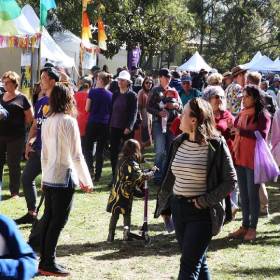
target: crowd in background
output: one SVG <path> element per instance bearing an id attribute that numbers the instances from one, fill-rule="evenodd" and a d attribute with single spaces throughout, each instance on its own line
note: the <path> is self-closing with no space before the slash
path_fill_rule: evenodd
<path id="1" fill-rule="evenodd" d="M 121 182 L 119 156 L 131 146 L 130 155 L 137 158 L 140 165 L 145 160 L 143 156 L 138 157 L 137 148 L 142 155 L 147 147 L 154 145 L 156 167 L 149 176 L 141 173 L 138 165 L 130 166 L 137 174 L 134 185 L 139 184 L 140 180 L 152 178 L 159 192 L 156 216 L 162 216 L 167 230 L 171 232 L 175 229 L 177 238 L 182 251 L 181 265 L 179 279 L 185 279 L 189 275 L 200 272 L 198 265 L 206 268 L 199 273 L 209 274 L 206 263 L 205 254 L 213 233 L 210 224 L 215 222 L 206 210 L 197 214 L 195 209 L 207 209 L 225 198 L 226 204 L 226 221 L 233 220 L 240 207 L 243 215 L 240 228 L 229 234 L 229 238 L 240 238 L 250 242 L 257 238 L 257 227 L 259 215 L 268 215 L 268 198 L 265 184 L 255 184 L 254 179 L 254 155 L 256 143 L 256 130 L 268 144 L 278 165 L 280 165 L 279 153 L 280 141 L 279 125 L 280 119 L 280 78 L 277 74 L 264 76 L 257 72 L 250 72 L 237 66 L 221 75 L 216 69 L 211 69 L 209 73 L 203 69 L 198 73 L 171 71 L 167 68 L 163 68 L 148 75 L 141 69 L 134 67 L 130 71 L 125 67 L 118 69 L 115 77 L 108 72 L 108 68 L 93 67 L 90 74 L 80 78 L 77 85 L 61 70 L 56 69 L 53 65 L 47 64 L 41 71 L 41 79 L 34 89 L 32 102 L 18 91 L 19 77 L 15 72 L 9 71 L 2 76 L 0 102 L 0 183 L 2 188 L 3 168 L 6 162 L 9 170 L 9 188 L 12 198 L 18 198 L 21 181 L 23 187 L 28 213 L 16 220 L 17 224 L 32 223 L 37 220 L 37 195 L 35 179 L 43 171 L 42 179 L 45 190 L 44 234 L 41 244 L 41 260 L 39 266 L 42 273 L 67 274 L 64 269 L 55 262 L 55 248 L 62 229 L 67 221 L 71 208 L 74 186 L 82 182 L 81 188 L 88 192 L 92 189 L 92 180 L 97 185 L 102 175 L 104 158 L 109 156 L 112 170 L 112 180 L 107 184 L 112 188 L 111 199 L 114 189 L 126 182 Z M 211 185 L 220 185 L 222 180 L 225 184 L 217 191 L 208 185 L 208 174 L 218 178 L 219 176 L 206 168 L 211 156 L 209 158 L 207 139 L 219 138 L 221 134 L 226 143 L 221 140 L 212 143 L 215 152 L 220 151 L 218 163 L 228 167 L 223 171 L 224 177 Z M 191 230 L 192 234 L 185 237 L 182 228 L 186 223 L 180 215 L 180 209 L 173 206 L 192 202 L 195 205 L 186 209 L 194 218 L 204 222 L 202 226 Z M 204 241 L 203 248 L 190 248 L 186 238 L 197 243 L 195 237 L 205 226 L 209 227 L 208 234 L 199 237 Z M 112 217 L 108 241 L 114 241 L 114 228 L 119 215 Z M 27 161 L 21 174 L 20 164 L 24 152 Z M 130 207 L 125 218 L 125 226 L 130 228 Z M 172 203 L 163 195 L 171 191 L 174 198 Z M 72 192 L 59 192 L 66 187 Z M 136 144 L 128 142 L 131 138 L 137 140 Z M 59 149 L 62 154 L 54 156 Z M 191 263 L 192 267 L 187 270 L 186 266 Z M 196 257 L 192 249 L 200 255 Z M 222 166 L 213 164 L 218 169 Z M 207 196 L 208 191 L 214 195 Z M 63 130 L 59 125 L 63 123 Z M 25 130 L 29 126 L 29 133 Z M 67 143 L 62 139 L 68 139 Z"/>

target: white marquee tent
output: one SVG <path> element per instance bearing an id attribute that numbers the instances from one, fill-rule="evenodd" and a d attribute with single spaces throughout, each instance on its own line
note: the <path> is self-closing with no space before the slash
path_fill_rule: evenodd
<path id="1" fill-rule="evenodd" d="M 198 52 L 194 52 L 196 53 L 186 62 L 177 68 L 177 70 L 182 71 L 187 71 L 198 72 L 202 69 L 209 71 L 211 70 L 211 67 L 209 66 Z"/>

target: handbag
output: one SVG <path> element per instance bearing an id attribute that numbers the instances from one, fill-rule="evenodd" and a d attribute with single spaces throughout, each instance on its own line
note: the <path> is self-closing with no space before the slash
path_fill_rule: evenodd
<path id="1" fill-rule="evenodd" d="M 41 231 L 43 223 L 43 217 L 41 217 L 41 219 L 34 221 L 34 223 L 32 225 L 31 231 L 29 236 L 28 243 L 32 248 L 34 251 L 38 252 L 40 251 L 41 235 Z M 37 215 L 44 201 L 45 196 L 43 192 L 37 209 Z"/>
<path id="2" fill-rule="evenodd" d="M 263 138 L 259 131 L 255 131 L 256 141 L 254 160 L 254 183 L 256 184 L 265 183 L 270 181 L 276 178 L 279 174 L 279 169 L 277 164 L 267 144 Z"/>

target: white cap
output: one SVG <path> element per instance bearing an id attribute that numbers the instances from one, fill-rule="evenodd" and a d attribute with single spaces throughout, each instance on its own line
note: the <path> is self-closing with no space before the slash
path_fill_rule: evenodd
<path id="1" fill-rule="evenodd" d="M 131 83 L 132 83 L 131 78 L 131 76 L 129 72 L 125 70 L 124 70 L 120 72 L 118 77 L 117 78 L 117 79 L 121 79 L 129 81 Z"/>

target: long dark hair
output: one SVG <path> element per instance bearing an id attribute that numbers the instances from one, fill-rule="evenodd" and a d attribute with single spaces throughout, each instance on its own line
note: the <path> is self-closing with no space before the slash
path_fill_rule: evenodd
<path id="1" fill-rule="evenodd" d="M 142 157 L 140 144 L 139 143 L 137 140 L 133 139 L 130 139 L 126 141 L 125 142 L 122 149 L 120 157 L 123 158 L 134 158 L 136 161 L 141 162 Z"/>
<path id="2" fill-rule="evenodd" d="M 216 130 L 216 126 L 213 111 L 211 105 L 206 101 L 201 98 L 194 98 L 189 101 L 189 105 L 191 110 L 190 115 L 190 117 L 193 117 L 197 119 L 197 125 L 195 133 L 195 141 L 200 144 L 206 143 L 208 139 L 214 138 L 218 136 L 219 136 L 219 132 Z"/>
<path id="3" fill-rule="evenodd" d="M 145 85 L 146 81 L 151 81 L 152 86 L 151 89 L 154 87 L 154 83 L 152 77 L 148 76 L 146 76 L 143 81 L 142 85 L 142 89 L 146 91 Z"/>
<path id="4" fill-rule="evenodd" d="M 265 110 L 265 105 L 264 98 L 261 93 L 261 91 L 258 86 L 254 85 L 248 85 L 242 90 L 244 91 L 250 96 L 252 96 L 255 101 L 255 111 L 254 122 L 257 122 L 260 114 L 262 112 Z"/>
<path id="5" fill-rule="evenodd" d="M 49 102 L 50 108 L 49 115 L 58 113 L 62 113 L 69 114 L 73 116 L 77 115 L 76 105 L 75 100 L 73 94 L 68 87 L 61 83 L 56 83 L 50 95 Z"/>

